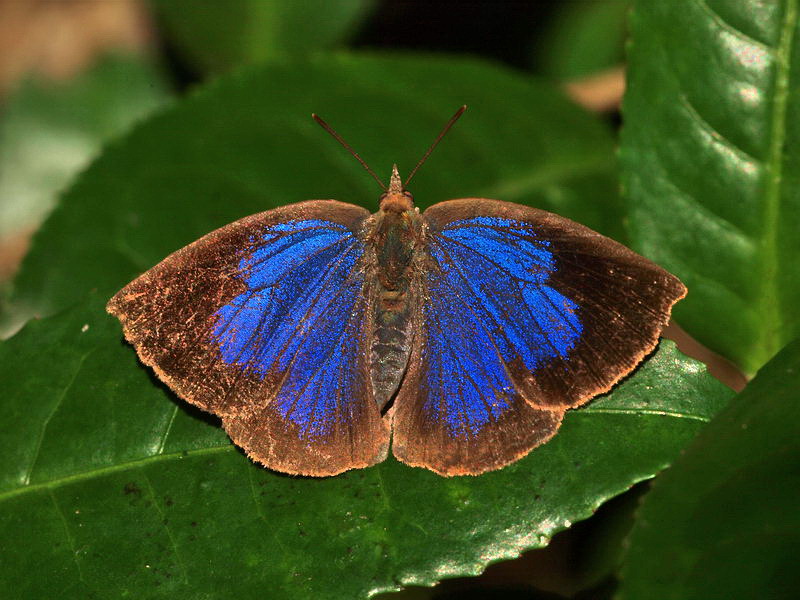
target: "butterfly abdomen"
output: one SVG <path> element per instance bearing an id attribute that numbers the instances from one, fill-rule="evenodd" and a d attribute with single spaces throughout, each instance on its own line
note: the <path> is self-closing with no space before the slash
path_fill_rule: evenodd
<path id="1" fill-rule="evenodd" d="M 420 241 L 421 217 L 413 209 L 402 213 L 380 211 L 375 217 L 374 227 L 368 238 L 373 247 L 376 264 L 374 276 L 377 281 L 373 287 L 375 312 L 370 352 L 371 377 L 375 399 L 381 408 L 386 407 L 399 387 L 409 359 L 412 337 L 412 308 L 414 304 L 414 287 L 412 283 L 413 260 Z"/>
<path id="2" fill-rule="evenodd" d="M 376 313 L 376 324 L 371 345 L 371 376 L 375 400 L 382 409 L 390 402 L 399 385 L 406 368 L 410 353 L 412 333 L 411 329 L 410 306 L 407 295 L 401 307 L 394 300 L 385 305 L 379 301 Z"/>

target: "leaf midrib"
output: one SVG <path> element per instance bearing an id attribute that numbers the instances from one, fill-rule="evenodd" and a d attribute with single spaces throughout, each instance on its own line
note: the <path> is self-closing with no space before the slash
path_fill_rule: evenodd
<path id="1" fill-rule="evenodd" d="M 760 314 L 763 320 L 756 346 L 756 365 L 764 364 L 780 349 L 783 320 L 777 278 L 779 267 L 779 252 L 777 240 L 779 227 L 783 157 L 786 140 L 786 122 L 788 106 L 791 47 L 798 20 L 798 0 L 787 0 L 778 45 L 775 51 L 776 70 L 769 152 L 767 163 L 767 179 L 764 200 L 763 238 L 761 246 L 762 266 L 761 291 L 758 297 L 756 314 Z"/>
<path id="2" fill-rule="evenodd" d="M 191 450 L 181 450 L 176 452 L 153 455 L 116 464 L 80 472 L 46 481 L 23 486 L 0 493 L 0 502 L 26 493 L 49 489 L 93 478 L 112 473 L 124 471 L 167 460 L 180 459 L 219 453 L 236 450 L 232 444 L 226 444 Z"/>
<path id="3" fill-rule="evenodd" d="M 47 490 L 109 474 L 138 468 L 151 464 L 169 460 L 179 460 L 191 457 L 218 454 L 226 452 L 236 452 L 236 447 L 232 444 L 225 444 L 190 450 L 180 450 L 175 452 L 158 454 L 80 472 L 0 492 L 0 502 L 22 495 L 38 491 Z M 588 408 L 579 412 L 585 414 L 607 414 L 631 416 L 655 416 L 685 419 L 707 423 L 710 419 L 706 416 L 680 412 L 651 409 L 640 409 Z"/>

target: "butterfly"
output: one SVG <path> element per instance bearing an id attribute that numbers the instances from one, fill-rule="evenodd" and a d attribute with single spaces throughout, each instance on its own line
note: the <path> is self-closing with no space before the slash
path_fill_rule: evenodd
<path id="1" fill-rule="evenodd" d="M 377 212 L 334 200 L 307 200 L 246 217 L 210 233 L 171 255 L 123 288 L 109 300 L 106 310 L 120 319 L 125 336 L 141 358 L 181 398 L 220 417 L 227 433 L 251 458 L 274 470 L 299 475 L 328 476 L 382 462 L 390 450 L 399 461 L 447 476 L 484 473 L 516 461 L 556 434 L 565 412 L 610 389 L 653 350 L 674 304 L 687 293 L 679 279 L 626 247 L 575 222 L 542 210 L 498 200 L 471 198 L 443 201 L 420 213 L 406 185 L 466 107 L 453 116 L 404 183 L 394 166 L 388 187 L 320 117 L 312 116 L 356 157 L 384 189 Z"/>

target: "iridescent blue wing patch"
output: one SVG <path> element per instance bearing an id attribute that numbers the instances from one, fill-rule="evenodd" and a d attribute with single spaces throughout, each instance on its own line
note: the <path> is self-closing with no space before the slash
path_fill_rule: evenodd
<path id="1" fill-rule="evenodd" d="M 217 345 L 224 363 L 238 367 L 242 371 L 264 377 L 279 373 L 285 389 L 292 386 L 296 376 L 290 375 L 303 368 L 311 383 L 316 381 L 317 366 L 327 361 L 344 334 L 344 326 L 351 314 L 363 312 L 354 310 L 364 285 L 364 271 L 355 268 L 363 256 L 363 245 L 344 225 L 321 219 L 299 219 L 265 226 L 251 241 L 239 263 L 238 276 L 246 283 L 246 290 L 216 311 L 212 338 Z M 298 415 L 303 409 L 287 411 L 288 419 L 304 420 Z M 278 392 L 279 401 L 284 397 Z"/>
<path id="2" fill-rule="evenodd" d="M 542 211 L 492 200 L 454 200 L 435 205 L 424 214 L 429 226 L 419 294 L 426 300 L 419 309 L 417 338 L 408 373 L 395 405 L 393 452 L 402 460 L 446 474 L 479 473 L 512 462 L 556 433 L 564 411 L 607 389 L 653 348 L 673 304 L 683 293 L 672 276 L 618 244 L 568 220 Z"/>
<path id="3" fill-rule="evenodd" d="M 388 426 L 381 417 L 371 391 L 366 360 L 368 309 L 364 264 L 364 246 L 356 234 L 367 213 L 361 208 L 332 201 L 312 201 L 257 215 L 232 224 L 167 258 L 146 281 L 137 280 L 120 292 L 120 302 L 129 297 L 126 314 L 132 315 L 131 304 L 144 299 L 150 304 L 135 327 L 146 350 L 153 349 L 161 354 L 147 358 L 140 348 L 140 353 L 171 386 L 177 381 L 185 398 L 221 416 L 227 432 L 251 457 L 275 469 L 301 474 L 328 475 L 383 460 L 388 444 Z"/>

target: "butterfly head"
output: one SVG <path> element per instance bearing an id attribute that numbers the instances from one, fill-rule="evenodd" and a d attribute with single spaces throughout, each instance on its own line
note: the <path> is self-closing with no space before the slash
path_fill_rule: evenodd
<path id="1" fill-rule="evenodd" d="M 380 209 L 387 212 L 401 213 L 413 209 L 414 203 L 412 194 L 404 189 L 403 183 L 398 171 L 397 166 L 393 164 L 393 168 L 388 189 L 381 195 L 380 202 Z"/>

